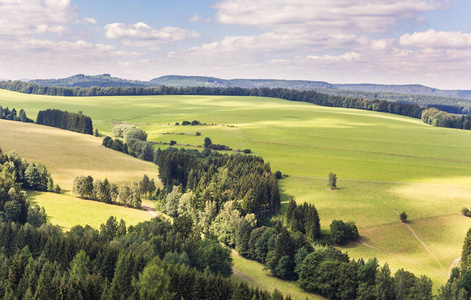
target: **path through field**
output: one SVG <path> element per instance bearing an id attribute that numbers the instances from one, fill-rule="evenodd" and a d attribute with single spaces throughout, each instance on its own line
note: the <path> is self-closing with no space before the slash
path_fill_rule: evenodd
<path id="1" fill-rule="evenodd" d="M 157 215 L 154 210 L 155 209 L 150 208 L 152 207 L 146 206 L 140 206 L 145 210 L 147 211 L 154 217 L 158 216 Z"/>
<path id="2" fill-rule="evenodd" d="M 435 260 L 445 273 L 446 274 L 448 274 L 444 267 L 442 265 L 440 261 L 436 256 L 418 236 L 411 226 L 408 224 L 404 222 L 402 224 L 406 226 L 412 233 L 417 241 L 419 241 L 425 249 L 433 258 Z M 384 201 L 383 202 L 387 205 L 388 205 L 391 210 L 397 215 L 399 215 L 399 212 L 394 209 L 391 205 Z"/>

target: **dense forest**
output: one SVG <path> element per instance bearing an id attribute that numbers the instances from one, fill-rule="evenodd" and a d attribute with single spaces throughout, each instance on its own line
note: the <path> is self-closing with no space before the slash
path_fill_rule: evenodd
<path id="1" fill-rule="evenodd" d="M 80 113 L 74 113 L 66 111 L 62 111 L 57 109 L 48 109 L 43 111 L 39 111 L 37 116 L 36 123 L 39 124 L 58 128 L 91 135 L 93 134 L 93 127 L 91 118 Z"/>
<path id="2" fill-rule="evenodd" d="M 173 223 L 157 218 L 128 228 L 124 222 L 112 217 L 97 230 L 87 226 L 76 226 L 65 233 L 57 226 L 46 223 L 46 214 L 44 209 L 30 204 L 22 187 L 44 191 L 52 184 L 52 179 L 43 165 L 30 164 L 14 153 L 3 154 L 0 149 L 0 246 L 0 295 L 7 299 L 183 299 L 286 299 L 276 291 L 272 294 L 233 282 L 228 278 L 232 273 L 231 251 L 213 239 L 203 239 L 188 217 L 174 218 Z"/>
<path id="3" fill-rule="evenodd" d="M 195 209 L 203 209 L 208 201 L 213 202 L 218 212 L 227 201 L 238 200 L 237 204 L 244 215 L 253 213 L 257 216 L 261 216 L 278 211 L 280 204 L 280 198 L 277 181 L 271 171 L 269 164 L 264 162 L 262 158 L 252 155 L 223 155 L 208 149 L 204 151 L 167 148 L 160 153 L 158 161 L 159 171 L 161 180 L 167 187 L 180 186 L 183 191 L 194 193 L 194 199 L 192 205 Z"/>

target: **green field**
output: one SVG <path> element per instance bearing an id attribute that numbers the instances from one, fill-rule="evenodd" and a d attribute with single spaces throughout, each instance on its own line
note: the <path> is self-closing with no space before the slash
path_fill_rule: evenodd
<path id="1" fill-rule="evenodd" d="M 69 195 L 60 195 L 52 193 L 28 192 L 28 198 L 33 203 L 44 207 L 48 218 L 48 222 L 60 226 L 63 230 L 68 230 L 76 225 L 89 225 L 95 228 L 99 229 L 101 224 L 105 223 L 110 216 L 115 216 L 118 220 L 123 219 L 127 226 L 134 225 L 140 222 L 146 221 L 151 219 L 152 215 L 148 212 L 144 210 L 133 209 L 121 206 L 113 205 L 109 205 L 101 202 L 79 199 Z"/>
<path id="2" fill-rule="evenodd" d="M 447 280 L 449 269 L 460 255 L 462 242 L 471 220 L 458 214 L 462 207 L 471 205 L 471 132 L 429 126 L 416 119 L 383 113 L 349 109 L 321 107 L 310 104 L 269 98 L 212 96 L 133 96 L 76 98 L 27 95 L 1 90 L 0 105 L 25 109 L 28 116 L 34 119 L 39 109 L 57 108 L 76 112 L 80 110 L 91 117 L 101 134 L 108 134 L 115 123 L 121 122 L 138 125 L 149 134 L 149 140 L 156 142 L 177 141 L 177 147 L 194 147 L 202 144 L 205 137 L 210 137 L 214 143 L 227 145 L 234 149 L 250 149 L 270 163 L 273 170 L 279 170 L 289 176 L 279 182 L 284 203 L 293 197 L 299 202 L 313 203 L 318 208 L 324 232 L 328 230 L 328 226 L 333 219 L 353 220 L 358 225 L 362 241 L 344 248 L 352 258 L 379 258 L 381 263 L 388 262 L 392 269 L 404 268 L 417 274 L 424 274 L 433 278 L 435 290 Z M 327 189 L 327 174 L 332 171 L 337 174 L 339 189 L 332 191 Z M 55 169 L 44 162 L 58 181 L 72 176 L 59 168 Z M 174 126 L 184 120 L 199 120 L 207 126 Z M 96 149 L 106 150 L 107 159 L 113 161 L 111 155 L 124 156 L 99 146 L 100 140 L 90 137 L 85 137 L 96 141 Z M 409 216 L 409 227 L 400 223 L 397 214 L 405 210 Z M 50 153 L 24 153 L 24 157 L 37 159 L 49 157 Z M 118 170 L 112 171 L 105 165 L 94 170 L 117 175 L 127 177 Z M 0 146 L 4 150 L 11 146 L 4 145 L 5 135 L 0 134 Z M 6 139 L 16 146 L 16 139 Z M 0 123 L 3 132 L 6 126 L 6 122 Z M 28 146 L 27 139 L 23 145 L 19 148 Z"/>

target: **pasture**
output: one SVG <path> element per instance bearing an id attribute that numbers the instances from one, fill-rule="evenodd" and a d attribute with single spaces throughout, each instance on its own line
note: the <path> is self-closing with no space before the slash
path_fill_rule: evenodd
<path id="1" fill-rule="evenodd" d="M 175 140 L 178 147 L 195 147 L 201 145 L 205 137 L 210 137 L 213 143 L 227 145 L 233 149 L 250 149 L 270 163 L 273 171 L 279 170 L 289 176 L 279 181 L 284 204 L 291 198 L 314 204 L 318 209 L 323 230 L 327 232 L 332 219 L 353 220 L 358 226 L 362 241 L 343 247 L 352 258 L 378 258 L 381 264 L 388 262 L 393 272 L 400 268 L 432 277 L 435 290 L 447 280 L 450 267 L 455 264 L 460 255 L 465 233 L 471 225 L 471 219 L 460 215 L 461 207 L 471 207 L 471 131 L 431 127 L 420 120 L 390 114 L 348 109 L 321 107 L 309 104 L 269 98 L 208 96 L 132 96 L 75 98 L 28 95 L 0 90 L 0 105 L 25 109 L 28 116 L 34 119 L 39 109 L 56 108 L 76 112 L 80 110 L 92 117 L 95 127 L 103 134 L 109 134 L 113 125 L 120 122 L 137 125 L 149 134 L 148 140 L 158 143 Z M 84 159 L 73 154 L 68 158 L 62 157 L 65 145 L 50 150 L 60 139 L 52 139 L 41 152 L 35 147 L 28 147 L 37 134 L 27 138 L 22 137 L 36 125 L 1 121 L 0 147 L 4 150 L 17 146 L 17 152 L 26 158 L 43 162 L 58 182 L 69 182 L 73 170 L 95 171 L 98 178 L 106 174 L 117 176 L 114 181 L 126 178 L 142 177 L 142 173 L 151 174 L 143 164 L 139 172 L 126 174 L 125 169 L 113 161 L 129 156 L 100 147 L 101 139 L 82 135 L 69 143 L 77 146 L 90 138 L 95 148 L 89 159 L 111 161 L 106 165 L 84 167 L 74 161 Z M 339 189 L 333 191 L 327 190 L 327 177 L 329 172 L 337 173 Z M 176 126 L 184 120 L 197 120 L 207 125 L 195 126 Z M 398 213 L 406 210 L 410 221 L 407 225 L 399 222 Z M 100 151 L 105 151 L 101 159 L 95 159 Z M 22 155 L 23 148 L 32 148 Z M 47 162 L 57 156 L 57 162 Z M 15 128 L 24 128 L 15 133 Z"/>

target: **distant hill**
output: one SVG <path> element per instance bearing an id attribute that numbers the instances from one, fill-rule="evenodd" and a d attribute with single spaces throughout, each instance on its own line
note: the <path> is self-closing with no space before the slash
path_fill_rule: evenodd
<path id="1" fill-rule="evenodd" d="M 304 90 L 311 89 L 332 89 L 371 92 L 391 93 L 423 95 L 458 98 L 467 98 L 471 99 L 471 90 L 442 90 L 421 85 L 414 84 L 406 85 L 392 85 L 370 84 L 332 84 L 327 82 L 319 81 L 287 80 L 255 79 L 232 79 L 228 80 L 211 77 L 195 76 L 184 76 L 171 75 L 159 77 L 149 81 L 158 85 L 190 87 L 196 86 L 219 87 L 231 87 L 254 88 L 258 87 L 279 88 L 300 89 Z"/>
<path id="2" fill-rule="evenodd" d="M 466 98 L 471 99 L 471 90 L 442 90 L 421 85 L 391 85 L 369 84 L 335 84 L 337 89 L 348 90 L 356 90 L 370 92 L 387 92 L 392 93 L 411 94 L 415 94 L 435 96 L 445 97 L 460 98 Z"/>
<path id="3" fill-rule="evenodd" d="M 403 85 L 359 84 L 333 84 L 322 81 L 290 80 L 260 79 L 222 79 L 213 77 L 197 76 L 187 76 L 171 75 L 155 78 L 149 81 L 130 80 L 113 77 L 109 74 L 104 74 L 91 76 L 82 74 L 73 76 L 61 79 L 36 79 L 29 82 L 42 86 L 81 87 L 85 88 L 94 86 L 103 87 L 146 87 L 163 85 L 174 87 L 195 87 L 199 86 L 229 88 L 235 87 L 246 88 L 282 88 L 302 90 L 312 90 L 330 95 L 349 97 L 355 97 L 367 99 L 374 99 L 415 104 L 425 107 L 433 106 L 445 111 L 458 114 L 471 112 L 471 90 L 443 90 L 415 84 Z"/>
<path id="4" fill-rule="evenodd" d="M 286 80 L 260 79 L 235 79 L 227 80 L 213 77 L 193 76 L 189 76 L 167 75 L 169 76 L 164 76 L 150 80 L 151 83 L 158 85 L 192 87 L 196 86 L 215 87 L 230 87 L 253 88 L 267 87 L 268 88 L 283 88 L 305 90 L 321 88 L 335 89 L 335 86 L 329 83 L 321 81 Z"/>
<path id="5" fill-rule="evenodd" d="M 42 86 L 50 86 L 73 87 L 90 87 L 94 86 L 103 87 L 146 87 L 152 85 L 151 83 L 144 81 L 131 80 L 123 79 L 117 77 L 113 77 L 109 74 L 93 75 L 93 76 L 81 74 L 78 74 L 73 76 L 65 78 L 59 79 L 40 79 L 30 80 L 29 82 Z"/>

